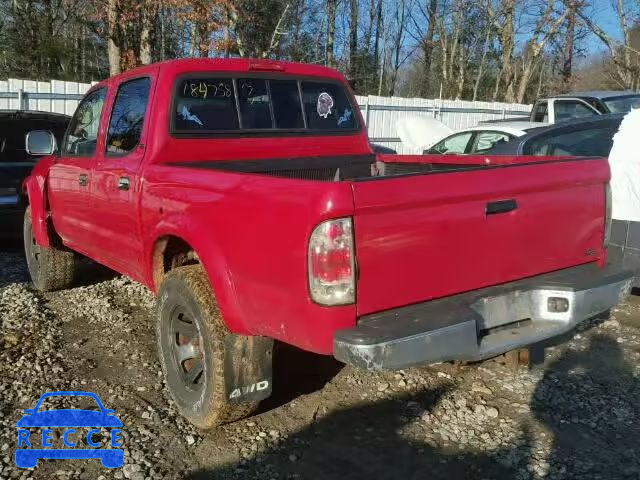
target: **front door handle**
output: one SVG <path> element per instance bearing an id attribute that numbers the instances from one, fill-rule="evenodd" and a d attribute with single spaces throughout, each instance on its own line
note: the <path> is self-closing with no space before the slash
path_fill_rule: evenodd
<path id="1" fill-rule="evenodd" d="M 485 210 L 486 215 L 491 215 L 505 213 L 512 211 L 517 209 L 517 203 L 514 199 L 505 200 L 492 202 L 487 202 Z"/>
<path id="2" fill-rule="evenodd" d="M 118 189 L 121 190 L 125 190 L 123 191 L 129 190 L 130 186 L 130 181 L 128 177 L 120 177 L 118 181 Z"/>
<path id="3" fill-rule="evenodd" d="M 88 185 L 88 175 L 86 174 L 80 174 L 78 180 L 79 185 L 84 187 Z"/>

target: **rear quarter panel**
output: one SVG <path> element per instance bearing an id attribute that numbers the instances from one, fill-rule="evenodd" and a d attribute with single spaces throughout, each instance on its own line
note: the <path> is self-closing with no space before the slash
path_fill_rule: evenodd
<path id="1" fill-rule="evenodd" d="M 331 353 L 334 329 L 352 327 L 356 319 L 355 306 L 323 307 L 313 303 L 309 297 L 307 273 L 307 248 L 309 236 L 316 225 L 325 219 L 349 216 L 353 213 L 353 199 L 350 184 L 343 182 L 327 182 L 305 181 L 258 175 L 243 174 L 174 165 L 149 165 L 146 172 L 141 213 L 148 269 L 147 278 L 152 279 L 151 267 L 154 243 L 165 235 L 173 235 L 183 239 L 194 248 L 209 277 L 226 323 L 232 332 L 269 336 L 317 353 Z"/>

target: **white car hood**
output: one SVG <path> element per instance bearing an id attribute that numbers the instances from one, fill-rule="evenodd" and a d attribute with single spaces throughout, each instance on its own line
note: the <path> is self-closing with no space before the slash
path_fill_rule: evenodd
<path id="1" fill-rule="evenodd" d="M 611 172 L 612 210 L 612 217 L 615 219 L 631 221 L 640 221 L 640 155 L 638 151 L 638 132 L 640 132 L 640 109 L 636 109 L 627 114 L 623 119 L 613 141 L 613 146 L 609 156 L 609 161 Z"/>
<path id="2" fill-rule="evenodd" d="M 397 123 L 397 133 L 404 146 L 413 153 L 421 155 L 424 150 L 429 148 L 442 139 L 453 133 L 453 130 L 437 120 L 432 118 L 421 116 L 407 116 L 400 119 Z"/>

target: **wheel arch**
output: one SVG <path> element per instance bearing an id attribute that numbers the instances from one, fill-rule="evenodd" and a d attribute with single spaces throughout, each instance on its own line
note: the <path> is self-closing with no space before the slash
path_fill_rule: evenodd
<path id="1" fill-rule="evenodd" d="M 29 206 L 31 210 L 32 226 L 35 239 L 38 245 L 44 247 L 50 247 L 52 244 L 52 238 L 49 231 L 48 208 L 46 196 L 46 186 L 44 180 L 40 183 L 37 177 L 30 176 L 24 183 L 24 189 Z"/>
<path id="2" fill-rule="evenodd" d="M 217 303 L 227 328 L 232 332 L 246 335 L 251 333 L 244 319 L 235 289 L 233 277 L 224 257 L 213 239 L 209 235 L 206 241 L 197 241 L 199 237 L 188 230 L 183 229 L 177 230 L 165 228 L 157 231 L 149 250 L 150 267 L 148 276 L 152 290 L 157 292 L 166 274 L 173 269 L 184 265 L 201 264 L 206 274 L 216 298 Z"/>

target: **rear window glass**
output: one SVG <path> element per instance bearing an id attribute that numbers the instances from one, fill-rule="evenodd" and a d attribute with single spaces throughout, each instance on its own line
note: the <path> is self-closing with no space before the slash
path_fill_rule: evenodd
<path id="1" fill-rule="evenodd" d="M 182 81 L 177 92 L 177 99 L 175 103 L 174 124 L 176 130 L 197 131 L 217 131 L 234 130 L 239 128 L 238 118 L 235 100 L 233 83 L 231 79 L 211 79 L 194 79 Z"/>
<path id="2" fill-rule="evenodd" d="M 271 94 L 275 118 L 276 128 L 289 129 L 300 129 L 305 127 L 304 123 L 297 81 L 281 80 L 270 80 Z"/>
<path id="3" fill-rule="evenodd" d="M 302 82 L 302 92 L 304 107 L 309 129 L 320 130 L 328 130 L 351 129 L 355 128 L 357 124 L 354 110 L 347 97 L 343 88 L 339 85 L 320 82 Z"/>
<path id="4" fill-rule="evenodd" d="M 239 79 L 237 83 L 238 89 L 238 97 L 242 122 L 242 127 L 246 129 L 265 129 L 272 128 L 272 119 L 270 110 L 269 93 L 266 81 L 261 79 Z"/>
<path id="5" fill-rule="evenodd" d="M 339 83 L 304 81 L 293 79 L 269 79 L 253 77 L 239 77 L 234 79 L 228 78 L 191 78 L 179 80 L 176 86 L 173 105 L 172 131 L 176 133 L 219 133 L 247 130 L 281 130 L 333 132 L 358 130 L 358 123 L 355 110 L 343 86 Z"/>

